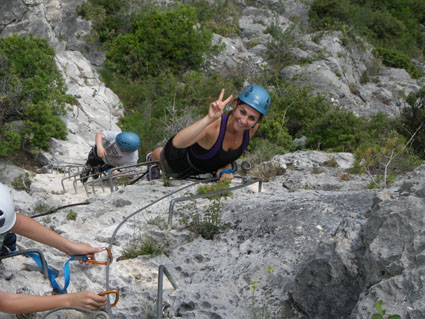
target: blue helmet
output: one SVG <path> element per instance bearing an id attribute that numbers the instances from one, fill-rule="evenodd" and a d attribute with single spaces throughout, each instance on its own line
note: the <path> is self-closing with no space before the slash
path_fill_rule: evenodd
<path id="1" fill-rule="evenodd" d="M 137 150 L 140 144 L 140 140 L 139 136 L 135 133 L 131 132 L 122 132 L 116 136 L 116 143 L 120 149 L 122 151 L 129 152 L 133 152 Z"/>
<path id="2" fill-rule="evenodd" d="M 271 101 L 269 93 L 263 88 L 259 86 L 255 85 L 247 86 L 239 96 L 239 100 L 253 108 L 259 112 L 263 115 L 267 114 L 270 106 Z"/>

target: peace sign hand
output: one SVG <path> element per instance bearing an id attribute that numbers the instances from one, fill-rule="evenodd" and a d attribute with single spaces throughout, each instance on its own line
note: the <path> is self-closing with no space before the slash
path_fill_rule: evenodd
<path id="1" fill-rule="evenodd" d="M 210 104 L 209 112 L 208 113 L 208 117 L 212 120 L 214 120 L 218 118 L 223 114 L 223 110 L 226 105 L 232 100 L 233 96 L 231 95 L 225 100 L 223 101 L 224 94 L 225 90 L 223 89 L 222 88 L 219 98 L 215 101 Z"/>

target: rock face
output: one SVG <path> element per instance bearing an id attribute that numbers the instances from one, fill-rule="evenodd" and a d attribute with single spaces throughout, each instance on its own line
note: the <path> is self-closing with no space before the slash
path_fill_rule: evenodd
<path id="1" fill-rule="evenodd" d="M 53 171 L 32 176 L 33 181 L 27 192 L 12 190 L 17 212 L 33 215 L 43 208 L 83 203 L 37 220 L 68 238 L 101 247 L 110 245 L 115 260 L 107 270 L 101 266 L 86 267 L 72 263 L 69 292 L 84 290 L 103 291 L 106 287 L 120 289 L 120 302 L 110 313 L 113 318 L 152 318 L 156 313 L 158 269 L 163 264 L 179 287 L 175 290 L 165 278 L 162 309 L 164 318 L 231 319 L 249 318 L 324 319 L 367 319 L 374 313 L 376 300 L 383 300 L 388 313 L 412 319 L 425 318 L 425 293 L 423 285 L 425 236 L 424 231 L 425 165 L 400 178 L 391 188 L 379 191 L 367 189 L 368 176 L 351 175 L 346 170 L 353 164 L 353 155 L 345 153 L 297 152 L 274 157 L 271 164 L 281 166 L 285 173 L 263 184 L 262 193 L 250 188 L 237 189 L 218 203 L 205 199 L 181 202 L 171 209 L 171 199 L 197 193 L 197 185 L 188 186 L 188 181 L 175 181 L 167 188 L 159 181 L 143 181 L 110 192 L 107 184 L 86 193 L 80 182 L 75 189 L 68 183 L 64 194 L 61 186 L 64 176 Z M 116 124 L 122 113 L 120 101 L 100 80 L 93 66 L 103 62 L 103 54 L 93 46 L 87 52 L 83 38 L 91 25 L 77 17 L 74 7 L 83 1 L 29 0 L 16 1 L 4 0 L 0 2 L 0 36 L 31 33 L 47 39 L 57 50 L 57 63 L 65 78 L 68 90 L 78 102 L 64 119 L 68 128 L 68 141 L 53 140 L 51 150 L 44 155 L 46 163 L 84 162 L 97 130 L 118 128 Z M 337 104 L 360 114 L 370 114 L 383 111 L 396 116 L 404 103 L 403 96 L 425 84 L 425 79 L 412 80 L 404 70 L 384 68 L 373 76 L 373 81 L 361 84 L 362 73 L 372 71 L 370 49 L 362 50 L 362 45 L 345 46 L 339 33 L 302 36 L 303 46 L 292 49 L 296 57 L 314 56 L 312 64 L 288 66 L 281 75 L 291 78 L 301 75 L 315 85 L 313 91 L 329 94 Z M 292 15 L 308 22 L 308 1 L 287 0 L 282 10 L 282 1 L 270 1 L 270 8 L 247 7 L 241 12 L 241 38 L 222 38 L 216 34 L 215 41 L 222 40 L 227 46 L 211 63 L 216 71 L 240 68 L 249 80 L 266 60 L 267 35 L 263 27 L 275 21 L 283 31 L 292 24 Z M 39 295 L 49 295 L 52 291 L 49 281 L 33 268 L 35 263 L 20 256 L 3 260 L 0 264 L 1 289 L 10 292 L 28 292 Z M 206 216 L 216 211 L 223 229 L 211 241 L 193 234 L 190 221 L 198 216 Z M 18 238 L 19 249 L 37 248 L 43 251 L 49 264 L 60 271 L 68 257 L 59 252 L 24 238 Z M 153 258 L 142 256 L 132 259 L 119 258 L 131 249 L 153 243 L 160 245 L 164 252 Z M 0 182 L 10 185 L 15 177 L 26 172 L 0 162 Z M 75 312 L 61 311 L 58 318 L 75 318 Z M 77 216 L 74 221 L 68 216 L 71 211 Z M 251 48 L 252 39 L 258 39 L 258 44 Z M 41 313 L 32 316 L 41 319 Z"/>
<path id="2" fill-rule="evenodd" d="M 67 126 L 68 132 L 67 141 L 61 141 L 53 139 L 49 154 L 45 154 L 51 164 L 54 163 L 72 162 L 81 163 L 85 160 L 90 149 L 94 144 L 94 137 L 96 133 L 101 130 L 120 130 L 116 123 L 119 117 L 123 116 L 123 109 L 118 97 L 100 81 L 99 76 L 93 67 L 83 55 L 77 51 L 60 51 L 57 55 L 57 65 L 64 75 L 66 84 L 68 88 L 68 93 L 74 96 L 78 102 L 78 105 L 70 105 L 67 115 L 63 118 Z"/>
<path id="3" fill-rule="evenodd" d="M 352 175 L 343 181 L 337 179 L 350 161 L 347 154 L 329 154 L 317 152 L 298 152 L 275 157 L 275 161 L 287 167 L 285 173 L 264 183 L 260 194 L 253 188 L 240 188 L 219 202 L 222 231 L 211 240 L 196 236 L 189 226 L 195 215 L 204 216 L 219 203 L 206 199 L 180 202 L 171 208 L 171 200 L 196 194 L 197 185 L 189 186 L 189 181 L 172 181 L 172 186 L 164 187 L 160 181 L 142 181 L 130 186 L 123 186 L 111 193 L 108 187 L 86 194 L 81 184 L 77 185 L 77 194 L 68 184 L 66 194 L 59 192 L 62 173 L 36 174 L 29 193 L 12 190 L 18 212 L 34 214 L 38 206 L 58 207 L 71 203 L 82 203 L 88 198 L 90 203 L 75 206 L 76 220 L 70 220 L 67 216 L 71 210 L 65 208 L 39 221 L 72 240 L 90 243 L 99 247 L 110 245 L 115 261 L 109 267 L 109 275 L 102 266 L 83 267 L 72 263 L 70 292 L 88 289 L 99 292 L 109 287 L 119 289 L 121 297 L 117 306 L 111 310 L 113 318 L 146 318 L 156 313 L 158 270 L 160 265 L 164 265 L 178 286 L 175 290 L 165 276 L 163 295 L 163 318 L 239 318 L 262 314 L 271 318 L 366 319 L 374 313 L 376 300 L 383 300 L 388 313 L 399 314 L 404 318 L 422 318 L 425 311 L 422 285 L 423 249 L 425 244 L 423 211 L 425 194 L 425 164 L 403 177 L 392 187 L 381 191 L 367 190 L 367 176 Z M 0 264 L 2 289 L 13 292 L 24 289 L 39 295 L 51 293 L 50 283 L 35 269 L 33 262 L 22 257 L 3 260 Z M 44 252 L 49 265 L 61 271 L 67 257 L 61 253 L 24 238 L 18 238 L 19 249 L 38 248 Z M 152 258 L 142 256 L 132 259 L 122 259 L 124 253 L 147 242 L 162 246 L 165 252 Z M 339 166 L 327 167 L 326 163 L 331 158 L 346 158 Z M 298 167 L 291 167 L 295 157 L 299 163 Z M 59 318 L 66 318 L 67 312 L 62 310 Z M 231 186 L 239 185 L 240 180 L 235 180 Z M 317 166 L 324 168 L 318 175 Z M 301 173 L 305 180 L 298 180 Z"/>
<path id="4" fill-rule="evenodd" d="M 76 51 L 85 52 L 86 56 L 93 65 L 101 65 L 104 61 L 104 54 L 100 49 L 99 44 L 91 44 L 84 41 L 84 37 L 90 30 L 91 23 L 80 18 L 76 12 L 76 7 L 86 1 L 82 0 L 2 0 L 0 4 L 0 34 L 2 37 L 14 34 L 23 35 L 31 33 L 36 37 L 47 39 L 52 46 L 58 51 Z"/>

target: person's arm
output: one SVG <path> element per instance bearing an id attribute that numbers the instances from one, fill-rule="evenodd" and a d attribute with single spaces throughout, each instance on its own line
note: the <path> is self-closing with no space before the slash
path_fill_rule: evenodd
<path id="1" fill-rule="evenodd" d="M 69 255 L 70 256 L 78 254 L 85 255 L 92 255 L 95 253 L 102 251 L 102 248 L 96 248 L 86 244 L 73 242 L 60 235 L 31 218 L 21 214 L 16 214 L 16 220 L 15 224 L 10 231 L 55 248 Z"/>
<path id="2" fill-rule="evenodd" d="M 179 132 L 173 139 L 173 145 L 178 148 L 184 148 L 194 144 L 204 138 L 206 133 L 206 128 L 212 123 L 222 116 L 224 107 L 232 100 L 233 96 L 231 95 L 225 100 L 223 102 L 224 92 L 223 88 L 218 99 L 210 104 L 209 111 L 207 115 Z"/>
<path id="3" fill-rule="evenodd" d="M 1 291 L 0 292 L 0 311 L 6 313 L 14 314 L 23 313 L 29 313 L 45 311 L 61 307 L 79 307 L 91 310 L 96 310 L 106 304 L 106 298 L 104 297 L 88 291 L 58 295 L 46 296 L 36 296 L 21 294 L 13 294 Z"/>
<path id="4" fill-rule="evenodd" d="M 95 136 L 95 144 L 97 148 L 97 154 L 100 158 L 104 158 L 106 155 L 106 151 L 103 146 L 103 137 L 101 132 L 97 132 Z"/>

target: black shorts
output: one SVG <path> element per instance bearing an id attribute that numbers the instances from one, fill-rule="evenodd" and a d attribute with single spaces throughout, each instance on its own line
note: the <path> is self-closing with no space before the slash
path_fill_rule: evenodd
<path id="1" fill-rule="evenodd" d="M 195 174 L 200 174 L 189 164 L 188 159 L 187 148 L 180 149 L 173 146 L 172 143 L 173 137 L 167 141 L 167 142 L 161 152 L 160 157 L 160 161 L 161 169 L 170 177 L 178 179 L 182 179 Z"/>

